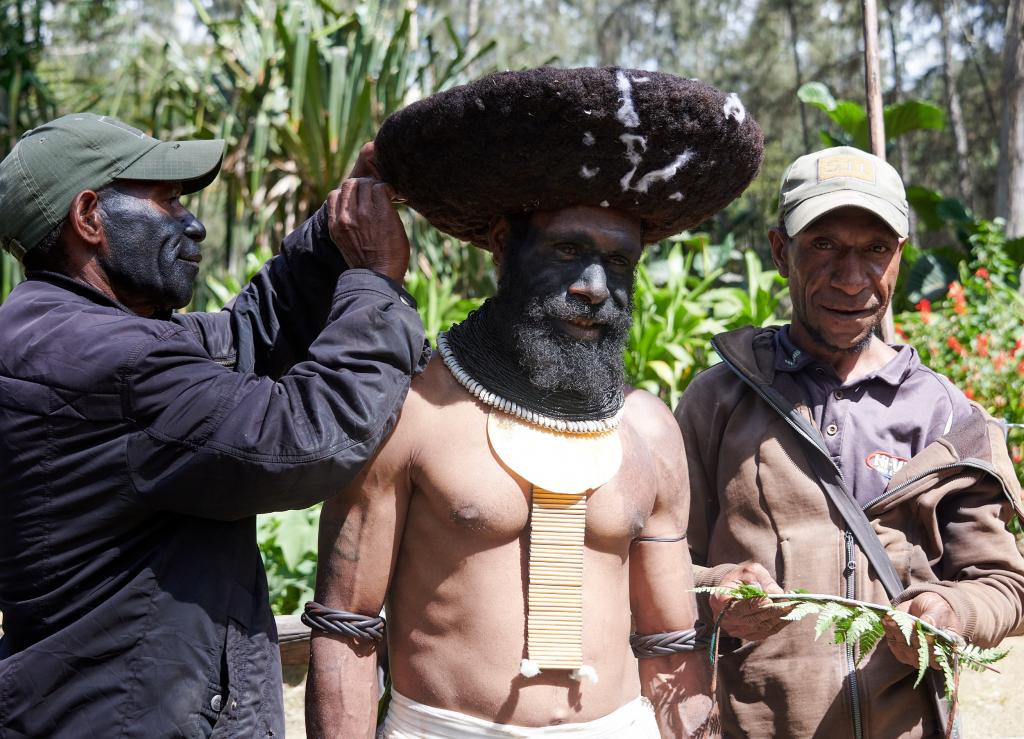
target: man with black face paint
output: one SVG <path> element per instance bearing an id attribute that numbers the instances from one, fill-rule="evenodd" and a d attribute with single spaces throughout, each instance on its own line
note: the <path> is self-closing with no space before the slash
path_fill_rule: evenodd
<path id="1" fill-rule="evenodd" d="M 798 588 L 897 607 L 988 648 L 1021 626 L 1024 609 L 1024 563 L 1005 524 L 1019 508 L 1020 491 L 999 425 L 944 378 L 923 365 L 912 346 L 888 345 L 874 335 L 892 298 L 908 228 L 908 206 L 899 173 L 881 159 L 848 146 L 801 156 L 784 174 L 780 195 L 780 222 L 769 234 L 774 263 L 789 282 L 793 320 L 782 328 L 745 327 L 712 340 L 723 361 L 694 379 L 676 410 L 686 450 L 682 459 L 691 488 L 689 540 L 697 584 L 709 587 L 756 583 L 772 594 Z M 733 601 L 726 595 L 712 595 L 702 606 L 704 619 L 719 619 L 726 635 L 719 667 L 721 723 L 726 736 L 932 737 L 945 735 L 946 706 L 925 688 L 915 690 L 918 647 L 907 643 L 895 623 L 886 620 L 887 643 L 859 664 L 854 646 L 815 639 L 814 618 L 790 624 L 783 611 L 756 601 Z"/>
<path id="2" fill-rule="evenodd" d="M 370 737 L 376 717 L 375 643 L 384 637 L 379 608 L 387 598 L 387 643 L 393 690 L 381 734 L 388 739 L 562 736 L 631 739 L 698 735 L 710 704 L 707 660 L 682 667 L 679 652 L 699 647 L 685 538 L 687 491 L 675 464 L 683 445 L 668 408 L 654 395 L 627 387 L 624 363 L 635 271 L 645 244 L 687 227 L 733 199 L 756 173 L 761 153 L 760 133 L 738 101 L 705 84 L 661 74 L 613 69 L 541 69 L 495 75 L 416 103 L 385 122 L 376 142 L 381 173 L 435 225 L 491 251 L 497 267 L 498 291 L 469 317 L 438 336 L 438 353 L 415 381 L 394 433 L 354 485 L 323 506 L 316 601 L 306 605 L 306 620 L 315 627 L 307 692 L 307 731 L 314 737 Z M 720 189 L 698 185 L 701 171 Z"/>
<path id="3" fill-rule="evenodd" d="M 412 377 L 425 363 L 422 326 L 409 295 L 400 287 L 408 261 L 408 240 L 390 201 L 391 189 L 372 177 L 373 147 L 364 148 L 355 171 L 312 217 L 284 240 L 281 250 L 223 312 L 173 314 L 191 300 L 206 230 L 179 198 L 209 185 L 221 167 L 223 141 L 161 142 L 114 119 L 82 113 L 63 117 L 27 133 L 0 165 L 0 242 L 26 265 L 26 277 L 0 308 L 0 603 L 4 618 L 0 652 L 0 735 L 7 737 L 268 737 L 284 735 L 279 653 L 263 567 L 256 544 L 256 513 L 313 505 L 353 478 L 393 426 Z"/>

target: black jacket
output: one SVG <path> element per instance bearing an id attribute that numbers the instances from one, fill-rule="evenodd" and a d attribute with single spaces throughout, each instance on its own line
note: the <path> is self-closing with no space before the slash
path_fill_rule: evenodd
<path id="1" fill-rule="evenodd" d="M 255 513 L 307 506 L 335 494 L 349 482 L 393 427 L 411 378 L 425 363 L 423 328 L 409 295 L 370 270 L 345 269 L 320 213 L 297 230 L 229 308 L 219 313 L 140 318 L 96 291 L 55 274 L 30 274 L 0 308 L 0 595 L 4 635 L 0 645 L 0 737 L 265 737 L 284 735 L 280 665 L 264 570 L 256 544 Z"/>

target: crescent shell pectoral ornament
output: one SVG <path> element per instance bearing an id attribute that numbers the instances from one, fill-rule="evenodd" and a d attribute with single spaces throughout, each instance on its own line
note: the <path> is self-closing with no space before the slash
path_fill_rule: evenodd
<path id="1" fill-rule="evenodd" d="M 552 492 L 570 494 L 596 489 L 614 477 L 622 463 L 622 446 L 617 430 L 594 433 L 564 433 L 531 424 L 516 417 L 492 408 L 489 413 L 487 425 L 490 444 L 497 457 L 509 468 L 535 486 Z"/>

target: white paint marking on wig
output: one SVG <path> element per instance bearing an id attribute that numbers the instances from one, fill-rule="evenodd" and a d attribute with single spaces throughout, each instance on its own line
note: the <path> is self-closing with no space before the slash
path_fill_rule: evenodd
<path id="1" fill-rule="evenodd" d="M 645 137 L 633 134 L 621 134 L 620 139 L 626 147 L 626 158 L 632 165 L 632 169 L 623 176 L 620 181 L 621 188 L 624 192 L 630 189 L 633 178 L 642 160 L 642 151 L 645 151 L 647 143 Z M 639 144 L 639 152 L 637 149 L 637 144 Z"/>
<path id="2" fill-rule="evenodd" d="M 639 117 L 635 110 L 632 97 L 632 86 L 629 80 L 621 70 L 619 70 L 616 77 L 618 89 L 622 95 L 623 101 L 621 106 L 616 113 L 616 118 L 627 128 L 635 128 L 639 126 L 640 122 Z"/>
<path id="3" fill-rule="evenodd" d="M 643 176 L 633 188 L 635 190 L 642 193 L 646 193 L 650 185 L 656 182 L 669 180 L 674 177 L 681 167 L 688 163 L 693 158 L 694 154 L 693 150 L 687 149 L 682 154 L 678 155 L 672 163 L 660 169 L 649 172 Z"/>
<path id="4" fill-rule="evenodd" d="M 596 143 L 596 139 L 590 131 L 586 131 L 583 136 L 582 142 L 586 146 L 592 146 Z"/>
<path id="5" fill-rule="evenodd" d="M 733 92 L 729 94 L 723 107 L 723 111 L 726 117 L 732 117 L 739 123 L 743 123 L 745 116 L 745 109 L 737 94 Z"/>
<path id="6" fill-rule="evenodd" d="M 683 200 L 683 193 L 677 191 L 668 196 L 669 199 L 677 202 Z"/>
<path id="7" fill-rule="evenodd" d="M 604 208 L 608 208 L 610 206 L 609 201 L 605 200 L 602 200 L 599 205 Z"/>
<path id="8" fill-rule="evenodd" d="M 638 83 L 645 83 L 650 81 L 650 78 L 647 76 L 643 76 L 639 77 L 633 77 L 631 82 Z"/>
<path id="9" fill-rule="evenodd" d="M 600 170 L 600 167 L 596 167 L 592 169 L 585 165 L 581 165 L 580 176 L 586 179 L 590 179 L 597 175 Z"/>

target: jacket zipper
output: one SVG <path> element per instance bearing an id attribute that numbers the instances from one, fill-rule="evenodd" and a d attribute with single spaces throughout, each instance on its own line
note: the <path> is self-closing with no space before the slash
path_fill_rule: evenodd
<path id="1" fill-rule="evenodd" d="M 720 352 L 718 352 L 724 363 L 780 415 L 800 436 L 808 441 L 836 470 L 839 477 L 843 478 L 842 472 L 826 449 L 815 439 L 806 433 L 790 419 L 788 414 L 781 408 L 751 380 Z M 855 656 L 852 644 L 847 643 L 845 647 L 846 661 L 854 735 L 855 739 L 863 739 L 861 711 Z M 844 529 L 845 549 L 844 581 L 847 598 L 856 599 L 856 570 L 854 538 L 848 526 Z"/>
<path id="2" fill-rule="evenodd" d="M 856 662 L 855 645 L 852 641 L 846 641 L 845 647 L 853 723 L 854 735 L 856 739 L 862 739 L 863 735 Z M 846 561 L 844 568 L 846 595 L 847 599 L 856 599 L 856 553 L 853 532 L 847 527 L 844 531 Z"/>

